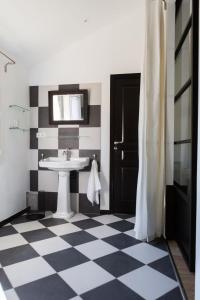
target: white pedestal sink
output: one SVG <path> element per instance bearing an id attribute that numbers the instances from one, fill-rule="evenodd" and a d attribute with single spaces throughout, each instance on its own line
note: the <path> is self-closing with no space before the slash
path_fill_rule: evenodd
<path id="1" fill-rule="evenodd" d="M 69 160 L 65 160 L 64 158 L 54 157 L 49 157 L 49 158 L 39 161 L 39 166 L 45 168 L 58 172 L 59 176 L 58 196 L 57 203 L 57 210 L 53 217 L 58 218 L 64 218 L 68 219 L 72 217 L 75 213 L 71 210 L 70 195 L 70 171 L 83 169 L 85 167 L 89 164 L 89 159 L 88 157 L 84 158 L 72 158 Z"/>

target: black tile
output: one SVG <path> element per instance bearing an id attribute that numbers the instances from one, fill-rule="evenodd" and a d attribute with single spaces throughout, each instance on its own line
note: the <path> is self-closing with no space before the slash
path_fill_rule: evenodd
<path id="1" fill-rule="evenodd" d="M 7 290 L 12 288 L 12 286 L 8 278 L 3 269 L 0 268 L 0 283 L 2 286 L 3 290 Z"/>
<path id="2" fill-rule="evenodd" d="M 25 215 L 15 218 L 12 222 L 11 220 L 11 224 L 18 224 L 32 221 L 30 220 L 28 220 L 26 216 L 27 215 Z"/>
<path id="3" fill-rule="evenodd" d="M 38 169 L 41 170 L 48 170 L 48 168 L 42 168 L 39 166 L 39 162 L 42 158 L 42 153 L 44 156 L 44 158 L 53 157 L 58 157 L 58 150 L 54 149 L 39 149 L 38 152 Z"/>
<path id="4" fill-rule="evenodd" d="M 85 243 L 90 242 L 96 240 L 96 238 L 90 234 L 84 231 L 80 231 L 78 232 L 77 232 L 69 234 L 62 236 L 60 237 L 63 239 L 70 244 L 70 245 L 75 246 Z"/>
<path id="5" fill-rule="evenodd" d="M 118 214 L 114 214 L 115 216 L 120 218 L 123 219 L 127 219 L 133 217 L 134 217 L 134 215 L 128 214 L 122 214 L 116 213 Z"/>
<path id="6" fill-rule="evenodd" d="M 38 131 L 38 129 L 34 128 L 30 128 L 30 149 L 38 149 L 38 139 L 36 135 L 37 135 Z"/>
<path id="7" fill-rule="evenodd" d="M 125 234 L 121 233 L 122 234 L 119 234 L 102 239 L 106 242 L 119 249 L 124 249 L 131 246 L 141 243 L 141 241 L 137 240 L 136 239 Z"/>
<path id="8" fill-rule="evenodd" d="M 87 195 L 85 194 L 81 194 L 80 192 L 79 197 L 79 209 L 80 213 L 86 213 L 84 214 L 88 213 L 92 214 L 96 213 L 94 214 L 100 214 L 100 206 L 96 204 L 92 205 L 92 203 L 87 199 Z"/>
<path id="9" fill-rule="evenodd" d="M 45 211 L 47 211 L 56 212 L 57 208 L 57 197 L 58 193 L 56 192 L 44 192 L 45 200 Z"/>
<path id="10" fill-rule="evenodd" d="M 176 281 L 177 280 L 173 269 L 172 264 L 170 260 L 169 256 L 167 256 L 165 257 L 160 259 L 149 264 L 150 267 L 158 271 Z"/>
<path id="11" fill-rule="evenodd" d="M 57 218 L 47 218 L 49 219 L 40 220 L 39 222 L 45 226 L 48 227 L 59 225 L 64 224 L 68 223 L 67 222 L 66 220 Z"/>
<path id="12" fill-rule="evenodd" d="M 166 240 L 163 238 L 158 238 L 156 239 L 151 242 L 149 242 L 149 244 L 157 248 L 168 252 L 168 248 Z"/>
<path id="13" fill-rule="evenodd" d="M 89 165 L 83 169 L 80 170 L 80 172 L 87 172 L 91 170 L 91 166 L 93 154 L 97 155 L 96 156 L 96 158 L 98 166 L 98 170 L 100 173 L 100 167 L 101 155 L 101 151 L 99 150 L 81 150 L 80 148 L 79 153 L 79 157 L 89 157 L 90 159 Z"/>
<path id="14" fill-rule="evenodd" d="M 84 215 L 88 216 L 90 218 L 94 218 L 101 215 L 100 212 L 98 213 L 85 213 Z"/>
<path id="15" fill-rule="evenodd" d="M 176 287 L 178 288 L 176 288 L 164 295 L 156 299 L 159 300 L 184 300 L 184 299 L 180 291 L 180 288 Z"/>
<path id="16" fill-rule="evenodd" d="M 37 241 L 38 241 L 50 238 L 56 236 L 56 235 L 46 228 L 42 229 L 40 229 L 32 231 L 21 233 L 22 236 L 30 243 Z"/>
<path id="17" fill-rule="evenodd" d="M 20 246 L 0 251 L 0 262 L 3 267 L 20 262 L 39 256 L 37 252 L 29 245 L 23 245 L 21 246 Z"/>
<path id="18" fill-rule="evenodd" d="M 71 171 L 70 174 L 70 192 L 73 193 L 78 193 L 79 191 L 79 173 L 76 171 Z"/>
<path id="19" fill-rule="evenodd" d="M 46 255 L 43 257 L 57 272 L 79 265 L 88 261 L 89 259 L 82 254 L 80 252 L 73 248 L 71 248 L 64 250 L 60 251 L 50 254 Z"/>
<path id="20" fill-rule="evenodd" d="M 56 128 L 59 126 L 55 125 L 50 125 L 49 122 L 49 108 L 47 107 L 39 107 L 38 114 L 38 120 L 39 128 Z"/>
<path id="21" fill-rule="evenodd" d="M 0 237 L 1 237 L 14 234 L 17 233 L 18 233 L 15 229 L 14 227 L 10 226 L 3 226 L 5 227 L 0 227 Z"/>
<path id="22" fill-rule="evenodd" d="M 75 292 L 56 274 L 49 276 L 32 282 L 19 287 L 15 289 L 20 299 L 21 300 L 65 300 L 70 299 L 76 296 Z"/>
<path id="23" fill-rule="evenodd" d="M 83 220 L 75 222 L 73 224 L 84 230 L 92 228 L 99 226 L 102 226 L 102 224 L 92 219 L 85 219 L 87 220 Z"/>
<path id="24" fill-rule="evenodd" d="M 30 172 L 30 191 L 38 191 L 38 171 L 32 170 Z"/>
<path id="25" fill-rule="evenodd" d="M 83 298 L 83 300 L 112 300 L 110 299 L 117 300 L 144 300 L 144 299 L 135 293 L 133 291 L 117 280 L 112 281 L 92 290 L 86 293 L 81 295 L 81 298 Z"/>
<path id="26" fill-rule="evenodd" d="M 144 264 L 135 259 L 124 253 L 119 251 L 115 253 L 107 255 L 103 257 L 97 259 L 94 261 L 104 269 L 113 275 L 113 276 L 118 277 L 123 275 L 127 273 L 137 269 L 143 266 Z"/>
<path id="27" fill-rule="evenodd" d="M 67 149 L 65 148 L 74 149 L 78 149 L 79 147 L 79 137 L 78 139 L 79 133 L 79 128 L 59 128 L 58 131 L 58 148 L 61 149 Z M 66 137 L 67 135 L 67 139 Z"/>
<path id="28" fill-rule="evenodd" d="M 39 87 L 37 86 L 30 86 L 29 89 L 30 105 L 30 107 L 38 107 L 38 96 L 39 92 L 38 94 Z"/>
<path id="29" fill-rule="evenodd" d="M 80 125 L 80 127 L 100 127 L 101 125 L 101 106 L 99 105 L 89 105 L 88 108 L 89 112 L 88 110 L 89 116 L 89 120 L 88 124 Z"/>
<path id="30" fill-rule="evenodd" d="M 121 220 L 123 221 L 118 221 L 107 225 L 119 231 L 123 232 L 128 231 L 134 229 L 134 224 L 129 222 L 125 220 Z"/>
<path id="31" fill-rule="evenodd" d="M 79 90 L 79 84 L 62 84 L 64 85 L 59 85 L 59 90 L 70 91 L 74 91 Z"/>

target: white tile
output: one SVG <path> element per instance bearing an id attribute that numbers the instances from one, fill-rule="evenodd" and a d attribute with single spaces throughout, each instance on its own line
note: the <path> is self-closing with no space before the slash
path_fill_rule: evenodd
<path id="1" fill-rule="evenodd" d="M 123 233 L 132 237 L 135 237 L 135 230 L 133 229 L 125 232 Z"/>
<path id="2" fill-rule="evenodd" d="M 59 273 L 59 274 L 62 278 L 77 294 L 81 294 L 86 292 L 97 287 L 106 283 L 114 279 L 114 277 L 106 271 L 93 262 L 91 261 L 66 270 Z"/>
<path id="3" fill-rule="evenodd" d="M 144 266 L 144 267 L 138 269 L 122 276 L 117 279 L 127 286 L 142 297 L 147 300 L 153 300 L 157 299 L 163 295 L 167 293 L 178 286 L 177 282 L 164 275 L 159 272 L 154 270 L 148 266 Z"/>
<path id="4" fill-rule="evenodd" d="M 33 221 L 31 222 L 26 222 L 18 224 L 13 225 L 14 228 L 20 233 L 26 232 L 34 230 L 36 230 L 41 229 L 46 227 L 39 222 L 37 221 Z"/>
<path id="5" fill-rule="evenodd" d="M 87 257 L 92 260 L 112 253 L 116 252 L 118 249 L 101 240 L 97 240 L 76 246 L 75 248 Z"/>
<path id="6" fill-rule="evenodd" d="M 7 300 L 20 300 L 16 293 L 14 289 L 10 289 L 10 290 L 5 291 L 6 297 Z M 4 299 L 2 299 L 0 298 L 2 300 Z"/>
<path id="7" fill-rule="evenodd" d="M 135 222 L 136 218 L 134 217 L 132 217 L 125 220 L 135 224 Z"/>
<path id="8" fill-rule="evenodd" d="M 107 215 L 103 215 L 95 217 L 93 219 L 103 224 L 107 224 L 114 223 L 114 222 L 121 221 L 121 219 L 113 215 L 109 214 Z"/>
<path id="9" fill-rule="evenodd" d="M 165 251 L 159 249 L 146 243 L 141 243 L 134 246 L 129 247 L 123 250 L 123 252 L 142 262 L 146 264 L 148 264 L 152 262 L 168 255 L 169 254 Z"/>
<path id="10" fill-rule="evenodd" d="M 60 236 L 71 233 L 76 232 L 81 230 L 81 229 L 73 224 L 69 223 L 66 224 L 65 224 L 49 227 L 48 229 L 51 231 L 55 234 L 59 236 Z"/>
<path id="11" fill-rule="evenodd" d="M 41 132 L 45 134 L 45 137 L 38 138 L 38 145 L 39 149 L 58 149 L 58 128 L 39 128 L 39 132 Z"/>
<path id="12" fill-rule="evenodd" d="M 54 90 L 58 90 L 58 86 L 54 85 L 56 86 L 39 86 L 39 106 L 42 107 L 48 107 L 48 91 Z"/>
<path id="13" fill-rule="evenodd" d="M 39 169 L 38 174 L 39 190 L 41 190 L 49 192 L 57 192 L 58 190 L 58 176 L 57 172 L 51 171 L 46 171 L 40 170 Z"/>
<path id="14" fill-rule="evenodd" d="M 13 287 L 16 287 L 33 281 L 53 274 L 55 273 L 54 269 L 41 257 L 37 257 L 32 259 L 21 262 L 5 267 L 4 270 L 10 281 Z"/>
<path id="15" fill-rule="evenodd" d="M 0 284 L 0 299 L 3 300 L 8 300 L 6 298 L 5 293 L 1 285 L 1 282 Z"/>
<path id="16" fill-rule="evenodd" d="M 2 237 L 0 237 L 0 251 L 3 250 L 19 246 L 27 244 L 27 241 L 19 234 L 15 234 L 11 235 Z"/>
<path id="17" fill-rule="evenodd" d="M 88 182 L 89 178 L 90 172 L 79 172 L 79 193 L 83 193 L 83 194 L 87 193 Z"/>
<path id="18" fill-rule="evenodd" d="M 70 217 L 69 222 L 74 222 L 88 219 L 90 217 L 87 217 L 87 216 L 80 213 L 75 214 L 71 219 Z"/>
<path id="19" fill-rule="evenodd" d="M 71 245 L 64 241 L 62 238 L 58 237 L 55 237 L 47 239 L 44 240 L 31 243 L 31 247 L 32 247 L 36 250 L 38 254 L 42 256 L 55 252 L 70 248 L 71 246 Z"/>
<path id="20" fill-rule="evenodd" d="M 101 139 L 100 135 L 101 133 L 101 129 L 98 127 L 90 127 L 86 128 L 86 127 L 84 128 L 80 128 L 79 131 L 79 135 L 81 136 L 79 140 L 79 149 L 85 149 L 96 150 L 101 148 Z"/>
<path id="21" fill-rule="evenodd" d="M 38 150 L 34 149 L 30 149 L 29 152 L 29 170 L 38 170 Z"/>
<path id="22" fill-rule="evenodd" d="M 101 83 L 87 83 L 85 84 L 80 84 L 80 89 L 87 89 L 89 93 L 89 104 L 92 105 L 101 105 Z"/>
<path id="23" fill-rule="evenodd" d="M 100 239 L 115 235 L 120 233 L 119 231 L 110 227 L 106 225 L 102 225 L 102 226 L 95 227 L 87 230 L 86 231 L 92 235 Z"/>
<path id="24" fill-rule="evenodd" d="M 31 107 L 30 110 L 31 108 L 30 115 L 30 128 L 38 128 L 38 107 Z"/>

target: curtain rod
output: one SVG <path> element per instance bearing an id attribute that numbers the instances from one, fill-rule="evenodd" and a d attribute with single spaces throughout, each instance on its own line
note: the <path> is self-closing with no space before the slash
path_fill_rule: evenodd
<path id="1" fill-rule="evenodd" d="M 3 52 L 1 50 L 0 53 L 2 55 L 10 61 L 8 62 L 4 65 L 4 71 L 7 72 L 7 69 L 8 65 L 14 65 L 16 62 Z"/>

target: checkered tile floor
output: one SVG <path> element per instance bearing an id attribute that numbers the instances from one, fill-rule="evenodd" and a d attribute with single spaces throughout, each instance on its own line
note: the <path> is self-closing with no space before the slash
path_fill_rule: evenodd
<path id="1" fill-rule="evenodd" d="M 134 218 L 127 215 L 112 215 L 90 216 L 77 214 L 68 222 L 62 219 L 54 219 L 50 216 L 39 221 L 29 221 L 23 216 L 0 229 L 0 282 L 8 300 L 64 300 L 68 299 L 79 300 L 137 300 L 141 299 L 178 300 L 182 299 L 180 288 L 175 276 L 165 243 L 160 241 L 152 244 L 148 244 L 132 238 L 134 223 Z"/>

